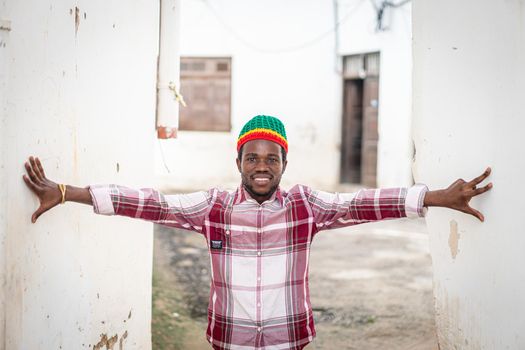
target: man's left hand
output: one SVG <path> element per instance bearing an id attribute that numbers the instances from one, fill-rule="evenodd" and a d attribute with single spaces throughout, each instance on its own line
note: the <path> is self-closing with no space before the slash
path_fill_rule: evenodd
<path id="1" fill-rule="evenodd" d="M 474 216 L 483 222 L 484 218 L 483 214 L 469 205 L 469 203 L 472 198 L 488 191 L 493 187 L 492 182 L 482 187 L 476 187 L 491 174 L 491 169 L 489 166 L 484 173 L 468 182 L 462 179 L 458 179 L 447 188 L 442 190 L 432 191 L 427 192 L 424 201 L 424 206 L 428 207 L 432 206 L 445 207 L 463 212 Z"/>

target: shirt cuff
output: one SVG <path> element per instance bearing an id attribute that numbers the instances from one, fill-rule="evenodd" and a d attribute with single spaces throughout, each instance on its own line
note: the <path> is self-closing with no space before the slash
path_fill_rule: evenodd
<path id="1" fill-rule="evenodd" d="M 424 197 L 428 191 L 428 187 L 423 184 L 416 184 L 409 188 L 407 194 L 405 201 L 405 213 L 408 218 L 413 218 L 424 217 L 427 212 L 427 208 L 423 206 L 424 202 Z"/>
<path id="2" fill-rule="evenodd" d="M 113 204 L 110 193 L 111 193 L 111 186 L 107 185 L 90 185 L 88 188 L 90 192 L 92 199 L 94 211 L 95 213 L 105 215 L 114 215 L 115 213 Z"/>

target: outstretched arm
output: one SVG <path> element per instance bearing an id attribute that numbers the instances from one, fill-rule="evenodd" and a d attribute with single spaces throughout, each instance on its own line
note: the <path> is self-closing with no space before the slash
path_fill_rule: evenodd
<path id="1" fill-rule="evenodd" d="M 478 188 L 477 186 L 490 175 L 491 171 L 490 167 L 485 170 L 485 172 L 471 181 L 467 182 L 462 179 L 458 179 L 447 188 L 445 189 L 427 192 L 424 199 L 424 206 L 429 207 L 433 206 L 440 207 L 444 207 L 460 211 L 477 217 L 480 221 L 484 221 L 484 217 L 482 213 L 470 206 L 469 203 L 472 198 L 488 191 L 493 187 L 492 182 L 486 185 Z"/>
<path id="2" fill-rule="evenodd" d="M 480 212 L 469 205 L 470 200 L 474 197 L 486 192 L 492 188 L 492 183 L 478 188 L 479 184 L 489 176 L 491 169 L 487 168 L 483 174 L 468 182 L 459 179 L 447 188 L 435 191 L 428 191 L 427 187 L 419 184 L 409 188 L 366 189 L 355 193 L 329 193 L 321 191 L 304 190 L 318 230 L 332 229 L 374 221 L 407 217 L 416 217 L 425 215 L 424 207 L 440 206 L 460 211 L 474 216 L 484 222 L 484 217 Z"/>
<path id="3" fill-rule="evenodd" d="M 34 224 L 39 216 L 62 202 L 71 201 L 86 204 L 93 206 L 95 213 L 106 215 L 117 215 L 140 219 L 160 224 L 201 232 L 203 223 L 210 206 L 215 190 L 197 192 L 188 194 L 164 195 L 153 189 L 147 188 L 138 190 L 116 185 L 97 185 L 81 188 L 67 185 L 64 199 L 58 184 L 46 178 L 41 162 L 38 158 L 30 157 L 29 161 L 25 163 L 27 174 L 23 176 L 24 180 L 29 188 L 36 194 L 40 202 L 40 206 L 33 214 L 31 219 Z"/>
<path id="4" fill-rule="evenodd" d="M 39 216 L 62 202 L 62 194 L 57 183 L 50 180 L 46 177 L 43 167 L 39 159 L 31 156 L 25 164 L 27 174 L 22 175 L 26 184 L 38 198 L 40 202 L 40 205 L 34 213 L 31 218 L 32 223 L 35 223 Z M 65 195 L 64 201 L 71 201 L 85 204 L 92 205 L 92 198 L 87 188 L 83 188 L 67 185 Z"/>

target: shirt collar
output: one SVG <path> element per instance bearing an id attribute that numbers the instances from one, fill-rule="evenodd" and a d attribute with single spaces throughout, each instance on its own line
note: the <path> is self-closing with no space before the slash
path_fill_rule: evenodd
<path id="1" fill-rule="evenodd" d="M 250 196 L 252 195 L 249 194 L 241 183 L 236 192 L 236 197 L 234 201 L 235 204 L 239 204 L 245 201 L 249 200 L 253 201 L 257 203 L 257 201 Z M 279 186 L 277 188 L 269 199 L 262 203 L 270 203 L 276 200 L 277 200 L 282 207 L 283 203 L 283 197 L 282 192 Z"/>

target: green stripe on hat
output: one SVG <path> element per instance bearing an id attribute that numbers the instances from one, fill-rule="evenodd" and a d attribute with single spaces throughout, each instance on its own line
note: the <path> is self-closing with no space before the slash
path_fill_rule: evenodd
<path id="1" fill-rule="evenodd" d="M 248 141 L 256 139 L 264 139 L 275 142 L 282 146 L 287 153 L 288 149 L 288 146 L 285 128 L 283 123 L 277 117 L 262 115 L 257 115 L 246 123 L 240 132 L 237 144 L 237 151 Z"/>

